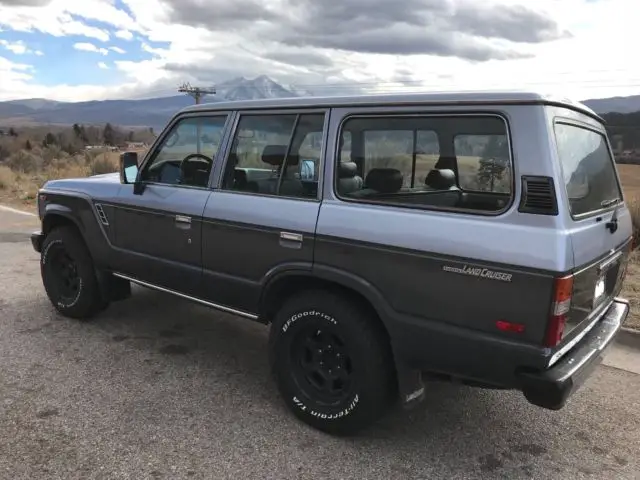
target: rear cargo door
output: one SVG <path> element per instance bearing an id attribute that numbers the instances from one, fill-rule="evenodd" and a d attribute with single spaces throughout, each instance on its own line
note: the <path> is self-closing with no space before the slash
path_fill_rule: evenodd
<path id="1" fill-rule="evenodd" d="M 593 317 L 619 293 L 628 257 L 632 229 L 630 213 L 623 201 L 623 194 L 605 130 L 602 126 L 593 122 L 588 123 L 555 118 L 554 129 L 558 158 L 563 176 L 560 187 L 566 200 L 566 210 L 574 256 L 575 271 L 572 304 L 565 330 L 565 337 L 579 325 L 586 326 Z"/>

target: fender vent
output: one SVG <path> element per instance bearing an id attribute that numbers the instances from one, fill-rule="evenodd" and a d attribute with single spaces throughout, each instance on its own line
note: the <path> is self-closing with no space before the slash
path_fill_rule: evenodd
<path id="1" fill-rule="evenodd" d="M 558 215 L 558 208 L 553 178 L 542 176 L 522 176 L 522 191 L 521 200 L 519 206 L 518 212 L 542 215 Z"/>
<path id="2" fill-rule="evenodd" d="M 108 219 L 105 213 L 101 204 L 96 204 L 95 206 L 98 216 L 100 220 L 103 225 L 108 226 L 109 224 Z"/>

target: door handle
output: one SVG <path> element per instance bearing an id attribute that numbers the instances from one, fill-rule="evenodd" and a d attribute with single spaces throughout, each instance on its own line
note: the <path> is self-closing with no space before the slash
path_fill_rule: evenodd
<path id="1" fill-rule="evenodd" d="M 191 218 L 188 216 L 180 215 L 176 215 L 175 217 L 175 221 L 177 228 L 189 229 L 191 225 Z"/>
<path id="2" fill-rule="evenodd" d="M 284 247 L 290 248 L 294 248 L 298 249 L 301 248 L 303 240 L 303 236 L 302 234 L 287 232 L 280 232 L 280 245 Z"/>

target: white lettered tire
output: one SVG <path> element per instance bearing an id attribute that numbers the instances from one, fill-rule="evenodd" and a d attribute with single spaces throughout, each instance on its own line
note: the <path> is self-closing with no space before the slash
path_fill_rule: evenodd
<path id="1" fill-rule="evenodd" d="M 333 434 L 351 434 L 369 426 L 386 413 L 396 396 L 395 370 L 387 335 L 377 318 L 372 318 L 369 311 L 342 294 L 321 290 L 314 290 L 300 293 L 287 300 L 275 316 L 270 330 L 269 351 L 271 368 L 279 390 L 288 407 L 298 418 L 315 428 Z"/>
<path id="2" fill-rule="evenodd" d="M 88 319 L 105 308 L 106 303 L 102 298 L 96 277 L 93 261 L 84 241 L 75 228 L 66 226 L 56 228 L 48 233 L 43 243 L 40 264 L 42 280 L 48 298 L 58 312 L 67 317 L 77 319 Z"/>

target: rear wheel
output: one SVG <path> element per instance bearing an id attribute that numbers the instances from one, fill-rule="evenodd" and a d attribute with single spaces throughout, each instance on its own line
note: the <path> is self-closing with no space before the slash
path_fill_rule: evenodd
<path id="1" fill-rule="evenodd" d="M 92 258 L 81 236 L 73 227 L 57 227 L 47 235 L 43 243 L 41 258 L 41 276 L 46 293 L 53 306 L 64 316 L 77 319 L 88 319 L 106 307 L 107 303 L 100 293 Z"/>
<path id="2" fill-rule="evenodd" d="M 375 319 L 370 318 L 367 311 L 341 295 L 326 291 L 308 291 L 289 299 L 276 315 L 270 333 L 270 363 L 280 392 L 288 406 L 298 418 L 317 429 L 334 434 L 351 434 L 370 425 L 386 413 L 395 397 L 395 377 L 393 360 L 385 333 Z"/>

